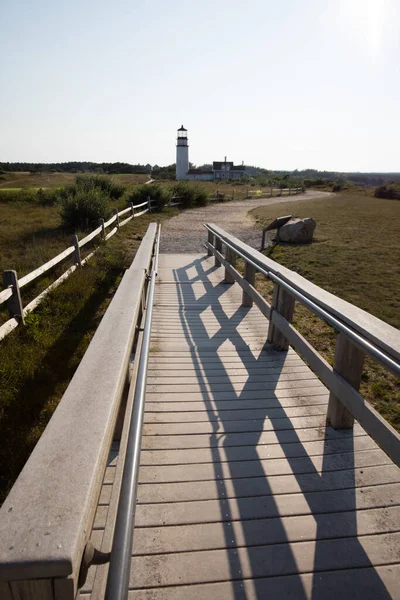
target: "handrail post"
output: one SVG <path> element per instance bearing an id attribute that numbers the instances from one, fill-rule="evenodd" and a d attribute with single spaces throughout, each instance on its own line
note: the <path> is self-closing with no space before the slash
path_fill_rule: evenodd
<path id="1" fill-rule="evenodd" d="M 148 210 L 151 214 L 151 201 L 150 196 L 147 197 L 148 206 Z"/>
<path id="2" fill-rule="evenodd" d="M 351 384 L 354 389 L 358 391 L 360 386 L 363 369 L 365 353 L 357 347 L 356 347 L 344 333 L 339 333 L 337 337 L 334 365 L 335 371 Z M 351 429 L 354 424 L 354 418 L 352 414 L 332 392 L 330 392 L 327 414 L 327 425 L 331 426 L 335 429 Z"/>
<path id="3" fill-rule="evenodd" d="M 114 213 L 116 216 L 116 224 L 118 231 L 120 227 L 120 226 L 118 210 L 117 207 L 115 210 L 114 208 Z"/>
<path id="4" fill-rule="evenodd" d="M 77 234 L 73 234 L 72 237 L 72 242 L 74 246 L 74 256 L 73 254 L 74 260 L 74 264 L 79 266 L 80 267 L 82 266 L 80 249 L 79 246 L 79 242 Z"/>
<path id="5" fill-rule="evenodd" d="M 101 227 L 102 228 L 101 233 L 101 237 L 104 242 L 105 236 L 105 222 L 103 218 L 100 218 L 99 220 L 99 224 Z"/>
<path id="6" fill-rule="evenodd" d="M 130 203 L 132 217 L 134 218 L 135 217 L 134 206 L 133 202 Z"/>
<path id="7" fill-rule="evenodd" d="M 222 253 L 222 239 L 217 236 L 215 236 L 215 249 L 221 253 Z M 221 263 L 219 259 L 215 255 L 215 266 L 218 267 L 222 264 Z"/>
<path id="8" fill-rule="evenodd" d="M 18 281 L 17 272 L 14 270 L 7 270 L 3 272 L 3 283 L 5 288 L 11 288 L 12 292 L 11 297 L 7 301 L 7 306 L 10 316 L 16 318 L 18 322 L 24 324 L 24 317 L 23 308 Z"/>
<path id="9" fill-rule="evenodd" d="M 256 271 L 254 267 L 250 263 L 246 261 L 244 271 L 244 278 L 250 285 L 255 286 L 255 277 Z M 243 290 L 242 297 L 242 306 L 246 307 L 250 307 L 253 305 L 253 301 L 251 297 Z"/>
<path id="10" fill-rule="evenodd" d="M 212 245 L 214 245 L 214 235 L 209 229 L 208 231 L 208 243 Z M 207 250 L 207 254 L 208 256 L 212 256 L 213 254 L 212 250 L 209 247 Z"/>
<path id="11" fill-rule="evenodd" d="M 236 266 L 237 254 L 231 248 L 227 247 L 226 250 L 226 259 L 229 263 L 231 265 L 234 267 Z M 226 266 L 225 268 L 225 274 L 224 278 L 227 283 L 231 284 L 235 282 L 235 280 L 231 273 L 228 270 Z"/>
<path id="12" fill-rule="evenodd" d="M 277 283 L 275 283 L 274 288 L 272 304 L 272 310 L 271 317 L 273 314 L 274 309 L 285 318 L 289 322 L 291 322 L 293 318 L 295 303 L 295 297 Z M 269 324 L 268 335 L 267 339 L 269 343 L 273 344 L 274 348 L 278 350 L 284 351 L 288 350 L 289 344 L 287 339 L 273 323 L 271 318 Z"/>

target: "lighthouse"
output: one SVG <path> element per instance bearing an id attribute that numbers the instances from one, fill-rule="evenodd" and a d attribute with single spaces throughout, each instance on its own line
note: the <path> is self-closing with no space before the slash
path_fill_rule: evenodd
<path id="1" fill-rule="evenodd" d="M 176 159 L 176 180 L 182 180 L 187 179 L 187 174 L 189 170 L 188 142 L 187 131 L 182 125 L 177 132 Z"/>

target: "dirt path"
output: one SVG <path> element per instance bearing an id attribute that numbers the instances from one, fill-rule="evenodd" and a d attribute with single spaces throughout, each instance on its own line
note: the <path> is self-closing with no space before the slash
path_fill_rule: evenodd
<path id="1" fill-rule="evenodd" d="M 204 243 L 207 236 L 203 224 L 207 222 L 211 222 L 225 229 L 253 247 L 259 249 L 261 244 L 261 231 L 257 226 L 252 218 L 247 215 L 249 211 L 260 206 L 266 206 L 291 201 L 307 200 L 317 198 L 325 198 L 333 194 L 326 192 L 309 191 L 299 196 L 265 198 L 261 199 L 251 199 L 211 205 L 193 210 L 185 211 L 171 219 L 162 226 L 161 237 L 161 253 L 198 253 L 204 250 Z M 279 209 L 276 216 L 280 216 Z"/>

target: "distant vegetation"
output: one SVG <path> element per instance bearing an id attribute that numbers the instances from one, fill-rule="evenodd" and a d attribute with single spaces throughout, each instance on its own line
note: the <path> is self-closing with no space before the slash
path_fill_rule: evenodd
<path id="1" fill-rule="evenodd" d="M 375 191 L 375 197 L 380 198 L 393 199 L 400 200 L 400 184 L 395 182 L 388 184 L 379 186 Z"/>
<path id="2" fill-rule="evenodd" d="M 327 185 L 337 185 L 344 186 L 350 184 L 355 184 L 361 186 L 380 186 L 392 182 L 400 182 L 400 173 L 369 173 L 322 171 L 311 169 L 289 171 L 281 170 L 275 171 L 253 166 L 246 166 L 246 175 L 240 183 L 247 184 L 267 185 L 273 182 L 277 185 L 287 183 L 295 185 L 303 181 L 307 187 Z M 175 180 L 175 163 L 162 167 L 158 165 L 145 165 L 137 164 L 133 165 L 126 163 L 99 163 L 80 161 L 74 161 L 63 163 L 24 163 L 20 162 L 10 163 L 0 163 L 0 175 L 15 172 L 29 172 L 33 175 L 40 173 L 86 173 L 109 174 L 147 174 L 156 179 Z M 211 168 L 211 164 L 204 164 L 199 167 L 207 170 Z M 196 165 L 189 163 L 191 167 Z"/>

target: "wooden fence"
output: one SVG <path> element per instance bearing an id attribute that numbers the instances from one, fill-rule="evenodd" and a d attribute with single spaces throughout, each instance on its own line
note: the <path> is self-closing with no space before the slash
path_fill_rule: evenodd
<path id="1" fill-rule="evenodd" d="M 6 303 L 11 318 L 0 327 L 0 341 L 21 323 L 24 323 L 24 317 L 38 306 L 51 290 L 55 289 L 77 269 L 83 266 L 95 253 L 96 249 L 89 253 L 85 258 L 81 259 L 81 249 L 98 236 L 104 241 L 110 239 L 117 231 L 131 220 L 151 211 L 153 201 L 149 198 L 144 202 L 135 206 L 131 203 L 130 207 L 118 212 L 116 208 L 113 215 L 109 220 L 100 219 L 98 227 L 80 241 L 76 235 L 72 236 L 72 245 L 52 259 L 19 279 L 15 270 L 7 270 L 3 272 L 3 281 L 5 289 L 0 294 L 0 305 Z M 74 263 L 67 270 L 42 292 L 24 307 L 21 296 L 21 289 L 49 271 L 71 256 Z M 113 226 L 107 234 L 105 230 Z"/>

